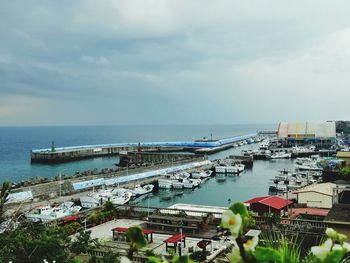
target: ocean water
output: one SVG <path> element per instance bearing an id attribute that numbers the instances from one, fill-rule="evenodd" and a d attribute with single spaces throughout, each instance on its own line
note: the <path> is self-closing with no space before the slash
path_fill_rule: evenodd
<path id="1" fill-rule="evenodd" d="M 277 124 L 256 125 L 252 124 L 250 125 L 170 125 L 164 126 L 158 125 L 110 126 L 91 126 L 47 127 L 0 127 L 0 181 L 8 180 L 13 181 L 18 181 L 32 177 L 40 176 L 43 177 L 54 177 L 60 172 L 67 174 L 72 174 L 77 171 L 82 171 L 96 168 L 100 169 L 114 166 L 118 161 L 118 157 L 105 157 L 88 159 L 72 162 L 56 164 L 31 164 L 30 159 L 30 150 L 41 148 L 49 148 L 54 140 L 56 147 L 107 143 L 130 142 L 163 141 L 186 140 L 193 140 L 205 137 L 210 138 L 212 133 L 214 139 L 239 135 L 242 135 L 261 130 L 267 130 L 276 129 Z M 225 157 L 231 151 L 226 151 L 217 154 L 210 158 Z"/>

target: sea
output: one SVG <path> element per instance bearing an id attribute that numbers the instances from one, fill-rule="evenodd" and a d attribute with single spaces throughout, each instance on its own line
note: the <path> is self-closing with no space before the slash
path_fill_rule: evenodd
<path id="1" fill-rule="evenodd" d="M 127 142 L 145 142 L 191 140 L 206 138 L 218 139 L 247 134 L 263 130 L 276 130 L 278 124 L 250 124 L 240 125 L 150 125 L 82 126 L 20 127 L 0 127 L 0 182 L 7 180 L 14 182 L 37 177 L 54 177 L 61 172 L 65 174 L 73 174 L 77 171 L 114 167 L 119 161 L 118 157 L 101 157 L 56 164 L 33 164 L 30 160 L 30 153 L 31 149 L 50 148 L 53 141 L 56 147 Z M 290 169 L 292 165 L 291 160 L 278 160 L 274 161 L 254 161 L 253 169 L 247 169 L 239 176 L 227 177 L 226 182 L 218 182 L 214 178 L 192 191 L 160 191 L 139 200 L 133 200 L 136 204 L 148 206 L 167 207 L 175 203 L 186 203 L 221 206 L 225 206 L 234 201 L 243 201 L 259 195 L 267 195 L 269 182 L 276 174 L 278 170 Z M 253 144 L 229 149 L 209 156 L 209 160 L 223 158 L 233 154 L 240 154 L 242 150 L 257 147 L 257 145 Z"/>

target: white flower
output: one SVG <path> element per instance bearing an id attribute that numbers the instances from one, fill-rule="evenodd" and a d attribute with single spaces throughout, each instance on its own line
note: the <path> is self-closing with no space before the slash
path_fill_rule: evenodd
<path id="1" fill-rule="evenodd" d="M 254 237 L 253 238 L 253 239 L 248 240 L 244 245 L 245 250 L 248 251 L 254 251 L 256 246 L 257 246 L 258 242 L 259 242 L 259 238 L 256 236 Z"/>
<path id="2" fill-rule="evenodd" d="M 342 246 L 343 246 L 343 250 L 344 248 L 348 253 L 350 250 L 350 244 L 346 242 L 344 242 Z"/>
<path id="3" fill-rule="evenodd" d="M 337 237 L 337 232 L 332 228 L 327 228 L 326 231 L 326 235 L 331 238 L 334 239 Z"/>
<path id="4" fill-rule="evenodd" d="M 222 215 L 222 223 L 223 227 L 229 229 L 233 237 L 237 237 L 241 228 L 242 220 L 241 216 L 239 214 L 235 214 L 230 210 L 226 210 Z"/>
<path id="5" fill-rule="evenodd" d="M 325 259 L 327 255 L 330 251 L 332 247 L 333 243 L 331 239 L 329 238 L 320 246 L 315 246 L 311 248 L 311 251 L 318 259 L 323 260 Z"/>
<path id="6" fill-rule="evenodd" d="M 339 244 L 334 244 L 333 248 L 331 249 L 334 250 L 343 250 L 343 247 Z"/>

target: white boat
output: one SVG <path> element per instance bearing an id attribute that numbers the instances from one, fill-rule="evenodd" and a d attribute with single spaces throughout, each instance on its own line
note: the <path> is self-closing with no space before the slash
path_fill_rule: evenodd
<path id="1" fill-rule="evenodd" d="M 226 166 L 216 166 L 215 168 L 215 172 L 218 173 L 226 173 Z"/>
<path id="2" fill-rule="evenodd" d="M 183 181 L 182 181 L 178 180 L 180 181 L 175 181 L 172 183 L 172 187 L 175 189 L 183 189 L 184 188 L 184 184 Z"/>
<path id="3" fill-rule="evenodd" d="M 194 187 L 196 187 L 200 185 L 202 181 L 201 179 L 188 179 L 189 181 L 193 183 Z"/>
<path id="4" fill-rule="evenodd" d="M 291 153 L 281 152 L 277 152 L 271 155 L 271 159 L 286 159 L 291 158 Z"/>
<path id="5" fill-rule="evenodd" d="M 239 172 L 243 172 L 245 168 L 245 165 L 243 164 L 237 164 L 236 166 Z"/>
<path id="6" fill-rule="evenodd" d="M 264 150 L 268 150 L 269 146 L 269 143 L 264 141 L 260 143 L 259 148 L 259 149 Z"/>
<path id="7" fill-rule="evenodd" d="M 235 165 L 233 166 L 226 166 L 226 173 L 235 174 L 239 173 L 239 170 L 237 166 Z"/>
<path id="8" fill-rule="evenodd" d="M 39 206 L 37 207 L 33 210 L 28 213 L 25 214 L 26 218 L 34 222 L 48 222 L 52 220 L 63 218 L 67 216 L 72 215 L 77 213 L 81 210 L 82 206 L 75 206 L 73 202 L 65 202 L 58 206 L 54 207 L 48 206 L 50 205 L 44 206 Z"/>
<path id="9" fill-rule="evenodd" d="M 139 185 L 136 185 L 134 189 L 130 190 L 131 194 L 132 192 L 133 197 L 137 197 L 142 195 L 147 194 L 153 191 L 154 185 L 150 184 L 148 184 L 143 186 Z"/>
<path id="10" fill-rule="evenodd" d="M 193 189 L 195 186 L 193 182 L 189 180 L 185 179 L 184 181 L 183 179 L 183 187 L 187 189 Z"/>
<path id="11" fill-rule="evenodd" d="M 132 193 L 128 190 L 124 191 L 126 189 L 109 189 L 105 190 L 101 190 L 97 192 L 93 192 L 90 196 L 95 199 L 101 204 L 103 204 L 107 201 L 113 202 L 111 203 L 115 205 L 120 205 L 125 204 L 130 201 L 131 197 L 132 197 Z M 119 190 L 121 191 L 116 191 Z"/>
<path id="12" fill-rule="evenodd" d="M 174 181 L 176 180 L 163 179 L 159 179 L 158 182 L 158 187 L 162 189 L 171 189 Z"/>
<path id="13" fill-rule="evenodd" d="M 205 171 L 201 171 L 192 173 L 192 178 L 197 179 L 202 179 L 210 177 L 212 173 L 212 171 L 208 170 L 210 171 L 203 172 Z"/>

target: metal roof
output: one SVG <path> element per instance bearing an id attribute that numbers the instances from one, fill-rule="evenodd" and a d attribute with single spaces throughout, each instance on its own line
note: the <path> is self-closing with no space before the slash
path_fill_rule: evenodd
<path id="1" fill-rule="evenodd" d="M 295 136 L 295 138 L 302 138 L 306 136 L 306 134 L 308 138 L 336 138 L 336 129 L 335 122 L 313 123 L 307 122 L 303 123 L 299 123 L 281 122 L 278 128 L 278 138 L 280 139 L 287 138 L 291 136 Z"/>
<path id="2" fill-rule="evenodd" d="M 290 204 L 294 203 L 293 202 L 289 200 L 288 201 L 285 199 L 278 196 L 267 196 L 263 197 L 259 197 L 251 199 L 243 203 L 249 204 L 258 203 L 277 209 L 281 209 L 287 206 L 287 202 L 289 206 Z"/>

